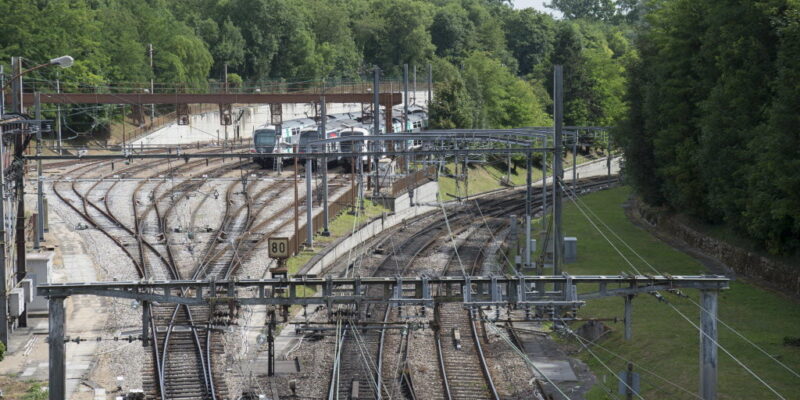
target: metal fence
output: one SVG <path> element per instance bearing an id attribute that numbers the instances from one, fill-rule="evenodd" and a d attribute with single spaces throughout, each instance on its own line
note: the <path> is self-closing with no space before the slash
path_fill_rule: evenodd
<path id="1" fill-rule="evenodd" d="M 435 173 L 435 168 L 429 167 L 424 169 L 416 171 L 401 178 L 392 183 L 391 188 L 391 194 L 394 196 L 398 196 L 407 192 L 409 188 L 418 186 L 425 181 Z"/>
<path id="2" fill-rule="evenodd" d="M 354 207 L 353 198 L 355 197 L 354 187 L 351 186 L 340 196 L 336 200 L 329 203 L 329 215 L 330 219 L 334 218 L 344 211 Z M 306 224 L 304 223 L 298 226 L 298 231 L 289 236 L 290 245 L 290 249 L 293 249 L 295 255 L 299 253 L 300 245 L 307 241 Z M 312 224 L 313 232 L 317 232 L 324 228 L 324 213 L 319 213 L 312 218 Z"/>
<path id="3" fill-rule="evenodd" d="M 395 197 L 408 191 L 410 187 L 415 187 L 428 181 L 434 170 L 433 168 L 427 168 L 407 175 L 393 183 L 390 190 Z M 356 188 L 351 186 L 340 196 L 336 200 L 329 203 L 329 218 L 333 219 L 344 211 L 348 210 L 354 207 L 357 200 L 357 195 Z M 298 231 L 289 236 L 290 247 L 295 255 L 299 253 L 300 245 L 307 242 L 306 223 L 298 225 Z M 312 218 L 313 232 L 318 232 L 324 228 L 324 213 L 319 213 Z"/>

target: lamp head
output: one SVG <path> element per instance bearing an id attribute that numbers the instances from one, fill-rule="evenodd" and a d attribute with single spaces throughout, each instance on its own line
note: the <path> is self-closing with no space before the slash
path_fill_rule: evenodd
<path id="1" fill-rule="evenodd" d="M 51 59 L 50 62 L 51 65 L 57 65 L 61 67 L 62 68 L 67 68 L 73 65 L 74 61 L 73 57 L 69 56 L 70 55 L 67 55 L 63 56 Z"/>

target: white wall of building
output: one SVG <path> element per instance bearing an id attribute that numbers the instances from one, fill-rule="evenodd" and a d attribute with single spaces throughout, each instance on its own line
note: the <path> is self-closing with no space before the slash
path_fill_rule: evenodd
<path id="1" fill-rule="evenodd" d="M 191 116 L 189 125 L 180 125 L 176 122 L 165 126 L 144 137 L 132 142 L 133 147 L 144 146 L 157 146 L 177 144 L 190 144 L 200 142 L 209 142 L 224 141 L 226 137 L 230 140 L 251 138 L 255 128 L 270 121 L 270 114 L 269 105 L 234 107 L 233 112 L 234 124 L 226 127 L 220 124 L 219 112 L 215 111 Z M 303 103 L 283 104 L 283 119 L 287 120 L 314 116 L 314 104 Z M 349 112 L 361 113 L 361 103 L 332 103 L 327 105 L 327 113 L 332 114 Z M 424 105 L 427 94 L 427 91 L 418 91 L 409 95 L 410 99 L 409 104 L 416 98 L 418 104 Z"/>

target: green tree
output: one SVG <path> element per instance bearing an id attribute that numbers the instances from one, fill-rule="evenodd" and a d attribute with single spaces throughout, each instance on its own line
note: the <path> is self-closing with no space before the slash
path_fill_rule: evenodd
<path id="1" fill-rule="evenodd" d="M 220 28 L 213 46 L 212 54 L 217 65 L 224 64 L 234 68 L 241 66 L 244 62 L 245 41 L 239 28 L 233 24 L 230 18 L 226 18 Z"/>
<path id="2" fill-rule="evenodd" d="M 443 57 L 452 57 L 459 58 L 464 56 L 475 47 L 475 28 L 467 13 L 464 9 L 453 4 L 451 4 L 440 9 L 434 17 L 431 27 L 431 35 L 433 43 L 436 47 L 436 55 Z"/>
<path id="3" fill-rule="evenodd" d="M 476 52 L 464 60 L 464 68 L 462 73 L 466 86 L 475 105 L 474 110 L 474 126 L 478 128 L 512 128 L 544 124 L 549 121 L 544 111 L 543 102 L 535 96 L 534 91 L 529 83 L 515 76 L 503 65 L 498 61 L 489 57 L 486 53 Z"/>
<path id="4" fill-rule="evenodd" d="M 796 126 L 800 126 L 799 75 L 796 61 L 800 53 L 800 7 L 797 0 L 762 0 L 749 2 L 672 0 L 652 2 L 637 41 L 639 60 L 630 64 L 629 111 L 616 136 L 626 153 L 626 171 L 639 192 L 649 201 L 666 205 L 712 223 L 722 223 L 752 238 L 756 244 L 775 254 L 797 254 L 800 250 L 800 182 L 795 171 L 800 167 Z M 622 48 L 618 42 L 609 47 Z"/>
<path id="5" fill-rule="evenodd" d="M 403 63 L 422 65 L 432 58 L 434 49 L 428 29 L 432 20 L 433 8 L 430 4 L 415 0 L 400 0 L 389 2 L 372 2 L 368 14 L 358 18 L 354 24 L 354 30 L 357 45 L 363 48 L 365 59 L 378 65 L 387 72 L 397 72 Z"/>
<path id="6" fill-rule="evenodd" d="M 552 0 L 546 7 L 561 11 L 566 19 L 580 19 L 585 18 L 606 21 L 610 21 L 613 17 L 616 11 L 613 0 Z"/>
<path id="7" fill-rule="evenodd" d="M 459 76 L 455 78 L 445 81 L 439 87 L 433 102 L 430 106 L 430 128 L 441 129 L 470 128 L 474 125 L 472 111 L 474 105 L 465 87 L 464 82 Z"/>
<path id="8" fill-rule="evenodd" d="M 509 49 L 517 61 L 519 68 L 519 73 L 524 75 L 531 74 L 541 77 L 551 70 L 550 59 L 552 55 L 555 35 L 555 23 L 551 16 L 536 11 L 532 9 L 525 9 L 511 14 L 505 22 L 505 34 Z"/>
<path id="9" fill-rule="evenodd" d="M 747 174 L 748 192 L 742 214 L 747 233 L 772 253 L 790 255 L 800 253 L 800 176 L 796 173 L 800 168 L 800 138 L 797 133 L 800 122 L 800 72 L 796 62 L 800 57 L 800 1 L 788 1 L 784 14 L 775 27 L 778 47 L 775 64 L 775 77 L 771 84 L 774 96 L 766 113 L 767 120 L 761 129 L 754 130 L 749 150 L 754 159 L 747 164 Z"/>
<path id="10" fill-rule="evenodd" d="M 363 62 L 363 57 L 356 45 L 351 27 L 351 11 L 345 6 L 349 3 L 336 0 L 312 0 L 308 7 L 316 12 L 311 13 L 311 26 L 317 45 L 316 51 L 319 58 L 319 70 L 314 74 L 319 77 L 342 78 L 352 79 L 357 77 L 359 69 Z"/>

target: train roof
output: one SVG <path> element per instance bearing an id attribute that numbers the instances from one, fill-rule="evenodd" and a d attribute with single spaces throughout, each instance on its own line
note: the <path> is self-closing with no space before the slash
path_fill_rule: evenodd
<path id="1" fill-rule="evenodd" d="M 425 120 L 427 117 L 421 113 L 410 113 L 408 117 L 409 121 L 416 121 Z"/>

